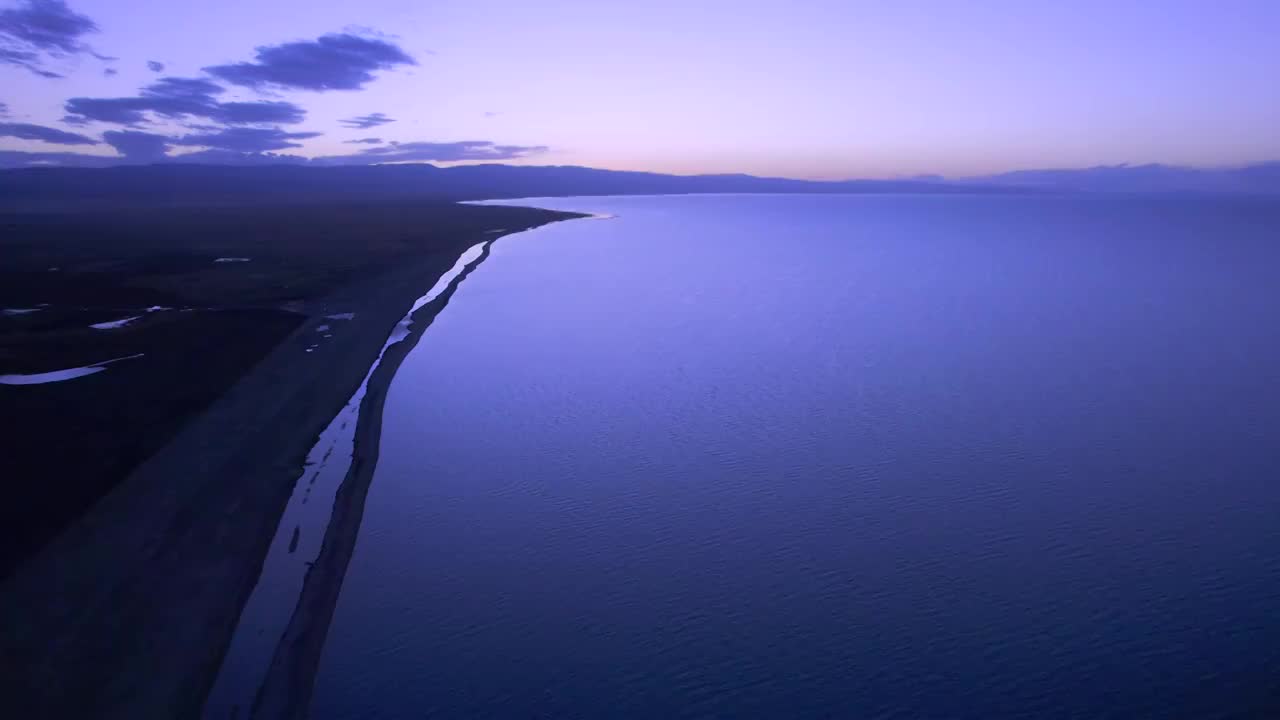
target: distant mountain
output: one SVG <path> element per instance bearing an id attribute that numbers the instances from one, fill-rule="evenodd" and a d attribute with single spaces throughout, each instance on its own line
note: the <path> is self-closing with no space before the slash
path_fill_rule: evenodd
<path id="1" fill-rule="evenodd" d="M 921 193 L 1130 192 L 1280 193 L 1280 161 L 1231 169 L 1206 170 L 1162 165 L 1123 165 L 1076 169 L 1025 170 L 957 181 L 930 175 L 900 180 L 813 181 L 740 175 L 683 175 L 604 170 L 572 166 L 519 166 L 492 164 L 440 167 L 428 164 L 369 165 L 322 165 L 291 163 L 244 165 L 163 164 L 102 167 L 40 167 L 0 170 L 0 208 L 16 210 L 257 202 L 333 202 L 404 199 L 448 201 L 552 196 L 725 193 Z"/>
<path id="2" fill-rule="evenodd" d="M 1115 192 L 1208 192 L 1231 193 L 1280 193 L 1280 161 L 1234 168 L 1218 169 L 1203 169 L 1156 164 L 1100 166 L 1082 169 L 1058 169 L 1024 170 L 968 179 L 960 182 L 1062 191 Z"/>
<path id="3" fill-rule="evenodd" d="M 26 168 L 0 171 L 0 207 L 31 210 L 79 206 L 149 205 L 236 202 L 294 202 L 421 198 L 453 201 L 548 196 L 719 193 L 963 193 L 999 191 L 980 183 L 966 185 L 908 180 L 859 180 L 827 182 L 735 175 L 706 175 L 686 176 L 604 170 L 569 166 L 468 165 L 445 168 L 424 164 L 341 166 L 282 164 L 251 166 L 166 164 L 84 168 Z"/>

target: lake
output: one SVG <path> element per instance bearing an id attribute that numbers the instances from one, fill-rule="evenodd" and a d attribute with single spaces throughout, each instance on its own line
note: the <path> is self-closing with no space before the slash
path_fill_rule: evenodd
<path id="1" fill-rule="evenodd" d="M 498 240 L 402 364 L 387 395 L 380 454 L 354 554 L 320 664 L 312 707 L 315 718 L 1005 718 L 1257 717 L 1280 711 L 1280 209 L 1262 199 L 1053 196 L 865 196 L 605 197 L 513 202 L 614 216 L 555 224 Z"/>

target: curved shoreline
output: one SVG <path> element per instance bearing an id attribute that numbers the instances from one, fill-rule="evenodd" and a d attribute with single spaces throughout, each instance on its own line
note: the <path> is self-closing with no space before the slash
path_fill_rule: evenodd
<path id="1" fill-rule="evenodd" d="M 450 267 L 467 247 L 496 237 L 476 232 L 325 298 L 305 321 L 208 409 L 185 424 L 172 441 L 145 462 L 78 521 L 0 586 L 0 615 L 14 619 L 0 628 L 0 709 L 9 717 L 198 717 L 224 657 L 241 612 L 260 575 L 268 549 L 308 451 L 326 425 L 354 393 L 407 308 Z M 357 317 L 312 354 L 307 353 L 327 315 L 351 312 Z M 577 215 L 550 212 L 503 224 L 514 233 Z"/>
<path id="2" fill-rule="evenodd" d="M 410 314 L 413 324 L 404 340 L 390 343 L 371 374 L 356 428 L 351 465 L 335 497 L 333 514 L 317 558 L 308 571 L 295 611 L 279 644 L 266 678 L 254 702 L 250 718 L 306 718 L 313 685 L 327 634 L 359 533 L 368 491 L 372 481 L 379 453 L 383 412 L 387 394 L 396 373 L 462 283 L 490 254 L 492 240 L 484 244 L 479 257 L 467 265 L 441 294 Z"/>
<path id="3" fill-rule="evenodd" d="M 205 703 L 203 716 L 212 720 L 236 716 L 240 709 L 249 709 L 270 668 L 270 663 L 296 609 L 307 578 L 320 553 L 323 540 L 338 508 L 338 492 L 349 474 L 356 452 L 356 431 L 365 424 L 364 400 L 382 365 L 392 347 L 411 338 L 415 340 L 444 305 L 432 301 L 453 292 L 460 280 L 486 258 L 490 241 L 477 243 L 463 252 L 455 265 L 425 294 L 417 299 L 384 343 L 376 362 L 370 367 L 357 391 L 331 421 L 309 452 L 285 510 L 282 514 L 261 574 L 243 610 L 212 691 Z"/>

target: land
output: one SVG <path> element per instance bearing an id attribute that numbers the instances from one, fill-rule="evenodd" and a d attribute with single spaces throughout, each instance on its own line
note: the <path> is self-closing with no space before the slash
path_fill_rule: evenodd
<path id="1" fill-rule="evenodd" d="M 392 329 L 414 301 L 476 243 L 574 215 L 526 208 L 458 205 L 435 198 L 396 198 L 352 202 L 148 204 L 105 209 L 96 206 L 0 214 L 0 308 L 38 310 L 0 317 L 0 375 L 42 372 L 136 355 L 91 376 L 42 385 L 0 386 L 0 412 L 9 421 L 0 443 L 7 469 L 0 593 L 1 712 L 10 717 L 186 717 L 198 714 L 311 442 L 357 388 Z M 138 318 L 118 328 L 90 328 L 128 317 Z"/>

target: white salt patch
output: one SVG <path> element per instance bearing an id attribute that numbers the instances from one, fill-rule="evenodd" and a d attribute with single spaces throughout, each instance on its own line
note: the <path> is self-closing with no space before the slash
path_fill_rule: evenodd
<path id="1" fill-rule="evenodd" d="M 40 308 L 7 308 L 2 310 L 3 315 L 8 316 L 13 316 L 24 315 L 38 312 Z"/>
<path id="2" fill-rule="evenodd" d="M 353 320 L 356 314 L 349 312 L 345 313 L 342 313 L 327 315 L 326 314 L 325 319 L 334 320 Z"/>
<path id="3" fill-rule="evenodd" d="M 494 234 L 498 233 L 507 232 L 507 229 L 496 229 L 492 230 L 486 231 L 486 234 Z"/>
<path id="4" fill-rule="evenodd" d="M 74 368 L 44 373 L 22 375 L 20 374 L 0 375 L 0 384 L 9 385 L 30 385 L 50 383 L 63 381 L 94 374 L 107 369 L 103 367 L 92 366 L 88 367 Z"/>
<path id="5" fill-rule="evenodd" d="M 90 327 L 97 330 L 104 330 L 117 329 L 125 326 L 140 318 L 142 316 L 132 316 L 117 320 L 93 324 Z"/>
<path id="6" fill-rule="evenodd" d="M 249 262 L 252 258 L 242 257 L 221 257 L 214 260 L 215 263 Z"/>
<path id="7" fill-rule="evenodd" d="M 93 365 L 33 374 L 16 374 L 0 375 L 0 384 L 9 385 L 28 385 L 43 384 L 63 381 L 95 374 L 106 369 L 105 365 L 119 361 L 143 357 L 142 353 L 134 355 L 107 360 Z"/>

